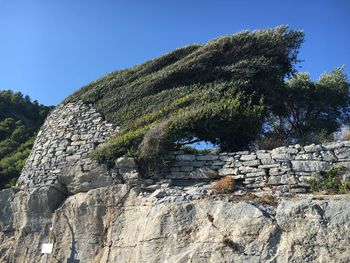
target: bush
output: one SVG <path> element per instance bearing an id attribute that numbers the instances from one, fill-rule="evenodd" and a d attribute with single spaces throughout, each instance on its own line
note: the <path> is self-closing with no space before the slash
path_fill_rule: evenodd
<path id="1" fill-rule="evenodd" d="M 167 122 L 162 122 L 151 128 L 144 136 L 142 141 L 139 146 L 138 151 L 138 160 L 140 169 L 143 174 L 154 175 L 159 174 L 161 167 L 163 167 L 166 162 L 167 164 L 167 152 L 171 149 L 172 145 L 167 138 L 167 131 L 166 133 L 167 126 Z"/>
<path id="2" fill-rule="evenodd" d="M 234 190 L 234 180 L 231 176 L 227 176 L 225 177 L 224 177 L 215 182 L 211 185 L 211 189 L 217 194 L 228 194 L 233 192 Z"/>
<path id="3" fill-rule="evenodd" d="M 343 180 L 342 176 L 345 174 L 346 170 L 344 167 L 334 167 L 327 171 L 321 173 L 321 178 L 319 179 L 311 179 L 307 181 L 309 185 L 312 192 L 320 193 L 321 192 L 329 194 L 345 194 L 350 192 L 350 181 L 348 180 Z"/>

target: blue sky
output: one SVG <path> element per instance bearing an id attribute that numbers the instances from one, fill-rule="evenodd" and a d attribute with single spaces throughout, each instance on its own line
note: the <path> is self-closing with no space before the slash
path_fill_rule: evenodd
<path id="1" fill-rule="evenodd" d="M 22 0 L 0 0 L 0 89 L 9 89 L 20 91 L 41 103 L 53 105 L 59 103 L 67 96 L 82 86 L 112 71 L 138 64 L 182 46 L 194 43 L 202 43 L 224 34 L 230 34 L 246 29 L 253 30 L 287 24 L 293 29 L 303 29 L 306 35 L 306 41 L 302 46 L 299 58 L 306 61 L 301 63 L 300 71 L 309 71 L 313 79 L 317 79 L 324 71 L 329 71 L 336 66 L 347 65 L 346 72 L 350 78 L 350 0 L 296 0 L 290 1 L 274 0 L 233 0 L 229 1 L 211 0 L 144 1 L 70 0 Z"/>

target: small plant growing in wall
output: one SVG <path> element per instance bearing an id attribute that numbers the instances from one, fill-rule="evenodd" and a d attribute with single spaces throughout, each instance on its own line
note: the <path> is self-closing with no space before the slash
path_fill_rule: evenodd
<path id="1" fill-rule="evenodd" d="M 232 193 L 234 190 L 234 179 L 230 176 L 226 176 L 217 181 L 218 182 L 213 183 L 211 187 L 213 191 L 217 194 L 225 194 Z"/>
<path id="2" fill-rule="evenodd" d="M 316 179 L 316 178 L 308 180 L 307 183 L 309 184 L 311 192 L 331 194 L 343 194 L 350 193 L 350 180 L 347 180 L 343 179 L 343 175 L 346 173 L 346 169 L 343 167 L 334 167 L 329 170 L 324 172 L 321 172 L 321 179 Z"/>

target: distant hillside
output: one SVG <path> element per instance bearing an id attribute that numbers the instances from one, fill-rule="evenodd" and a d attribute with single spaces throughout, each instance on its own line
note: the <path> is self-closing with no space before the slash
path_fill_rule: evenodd
<path id="1" fill-rule="evenodd" d="M 37 132 L 43 123 L 48 113 L 52 107 L 43 106 L 35 101 L 34 102 L 27 96 L 23 96 L 20 92 L 15 93 L 9 90 L 0 91 L 0 189 L 6 185 L 8 186 L 14 184 L 20 173 L 26 159 L 30 152 Z"/>
<path id="2" fill-rule="evenodd" d="M 315 85 L 322 88 L 327 96 L 334 92 L 336 100 L 341 96 L 341 107 L 347 105 L 347 96 L 348 82 L 341 69 L 328 74 L 320 85 L 311 82 L 307 75 L 296 76 L 296 80 L 286 83 L 285 79 L 293 76 L 296 72 L 294 68 L 299 48 L 304 38 L 303 31 L 289 30 L 285 25 L 276 28 L 249 32 L 245 31 L 232 35 L 220 37 L 202 45 L 193 45 L 178 49 L 163 56 L 132 68 L 111 73 L 87 85 L 68 98 L 66 102 L 81 100 L 90 103 L 106 116 L 107 120 L 121 127 L 120 133 L 109 141 L 107 145 L 96 151 L 94 157 L 101 161 L 113 162 L 115 158 L 126 154 L 139 156 L 138 159 L 157 160 L 164 150 L 178 148 L 197 141 L 208 141 L 219 146 L 222 151 L 232 151 L 246 148 L 263 136 L 267 137 L 273 134 L 272 141 L 305 142 L 308 135 L 311 139 L 323 129 L 326 134 L 337 129 L 338 122 L 327 126 L 334 117 L 339 115 L 338 107 L 324 103 L 312 103 L 310 97 L 320 101 L 324 99 L 313 95 Z M 310 128 L 307 123 L 292 116 L 295 104 L 300 110 L 300 116 L 311 116 L 319 120 L 327 116 L 327 112 L 331 109 L 337 112 L 324 122 L 318 121 L 314 125 L 322 122 L 322 127 Z M 303 105 L 297 105 L 301 93 L 307 104 L 312 105 L 311 110 Z M 319 110 L 319 105 L 326 105 Z M 263 134 L 268 130 L 269 134 Z"/>

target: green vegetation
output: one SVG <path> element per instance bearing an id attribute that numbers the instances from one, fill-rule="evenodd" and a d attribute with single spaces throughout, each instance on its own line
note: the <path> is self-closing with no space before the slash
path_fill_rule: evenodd
<path id="1" fill-rule="evenodd" d="M 24 165 L 25 161 L 29 154 L 33 144 L 35 135 L 49 112 L 50 108 L 39 104 L 36 101 L 32 102 L 28 96 L 24 97 L 21 93 L 17 93 L 8 90 L 4 91 L 0 91 L 0 189 L 6 187 L 10 187 L 14 185 Z"/>
<path id="2" fill-rule="evenodd" d="M 269 140 L 283 144 L 289 142 L 303 142 L 321 131 L 329 134 L 338 128 L 345 118 L 343 113 L 349 102 L 347 92 L 349 84 L 341 68 L 326 74 L 317 82 L 312 82 L 306 74 L 297 74 L 294 65 L 298 62 L 297 54 L 304 37 L 303 32 L 290 30 L 284 25 L 276 28 L 251 32 L 247 31 L 228 36 L 221 37 L 203 45 L 193 45 L 178 49 L 166 55 L 129 69 L 114 72 L 84 87 L 68 98 L 67 102 L 79 99 L 92 104 L 111 122 L 121 127 L 120 133 L 109 140 L 107 144 L 94 152 L 93 157 L 102 162 L 113 163 L 116 158 L 125 154 L 137 156 L 140 164 L 147 171 L 156 172 L 156 167 L 169 149 L 177 149 L 198 141 L 208 141 L 219 147 L 221 151 L 233 151 L 247 148 L 257 144 L 264 147 Z M 310 122 L 311 117 L 316 119 Z"/>
<path id="3" fill-rule="evenodd" d="M 332 72 L 323 74 L 317 81 L 312 81 L 308 73 L 300 73 L 296 74 L 290 79 L 286 83 L 283 96 L 283 103 L 280 114 L 273 114 L 267 123 L 271 126 L 269 130 L 265 135 L 265 143 L 264 148 L 274 148 L 275 145 L 287 145 L 297 142 L 301 144 L 322 143 L 331 137 L 332 133 L 336 131 L 341 125 L 349 122 L 348 107 L 349 109 L 349 83 L 346 76 L 343 72 L 343 67 L 332 70 Z M 270 147 L 265 144 L 271 141 L 275 142 Z"/>
<path id="4" fill-rule="evenodd" d="M 310 185 L 310 190 L 313 192 L 318 192 L 318 193 L 322 192 L 330 194 L 343 194 L 350 193 L 350 180 L 343 180 L 343 175 L 349 170 L 343 167 L 334 167 L 329 170 L 321 173 L 321 178 L 319 179 L 311 179 L 306 182 Z"/>

